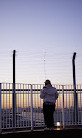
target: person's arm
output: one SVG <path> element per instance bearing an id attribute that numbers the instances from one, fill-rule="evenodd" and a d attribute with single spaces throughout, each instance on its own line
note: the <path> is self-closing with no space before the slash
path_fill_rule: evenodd
<path id="1" fill-rule="evenodd" d="M 55 99 L 57 99 L 59 94 L 58 94 L 57 90 L 55 94 Z"/>
<path id="2" fill-rule="evenodd" d="M 40 93 L 40 98 L 43 99 L 45 98 L 45 88 L 44 86 Z"/>

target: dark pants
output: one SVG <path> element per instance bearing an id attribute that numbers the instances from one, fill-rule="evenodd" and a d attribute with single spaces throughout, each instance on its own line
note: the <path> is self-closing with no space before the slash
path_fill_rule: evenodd
<path id="1" fill-rule="evenodd" d="M 53 127 L 54 127 L 54 115 L 53 117 L 55 109 L 55 104 L 50 105 L 45 103 L 43 103 L 43 111 L 45 124 L 48 128 Z"/>

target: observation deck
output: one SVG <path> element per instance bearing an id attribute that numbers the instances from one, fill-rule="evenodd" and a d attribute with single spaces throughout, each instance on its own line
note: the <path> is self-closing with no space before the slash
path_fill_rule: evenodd
<path id="1" fill-rule="evenodd" d="M 58 130 L 56 129 L 49 131 L 50 130 L 46 131 L 42 130 L 44 129 L 39 129 L 32 131 L 27 131 L 29 130 L 25 131 L 9 132 L 4 133 L 4 131 L 1 135 L 0 133 L 0 138 L 4 138 L 3 137 L 5 138 L 10 137 L 18 137 L 22 138 L 22 137 L 26 138 L 30 137 L 28 138 L 36 138 L 34 137 L 39 138 L 51 138 L 49 137 L 56 138 L 72 138 L 73 137 L 82 138 L 82 128 L 75 128 L 77 129 L 73 128 L 72 129 L 68 128 L 70 129 L 62 129 Z"/>

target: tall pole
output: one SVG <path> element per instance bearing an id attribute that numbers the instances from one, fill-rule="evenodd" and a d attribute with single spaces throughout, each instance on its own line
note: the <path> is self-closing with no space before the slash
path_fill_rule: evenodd
<path id="1" fill-rule="evenodd" d="M 17 51 L 13 50 L 13 128 L 15 131 L 16 119 L 16 99 L 15 86 L 15 56 L 16 52 Z"/>
<path id="2" fill-rule="evenodd" d="M 16 50 L 13 50 L 13 84 L 15 84 L 15 60 Z"/>
<path id="3" fill-rule="evenodd" d="M 74 52 L 72 61 L 73 67 L 73 84 L 75 91 L 76 89 L 76 82 L 75 69 L 75 62 L 76 52 Z M 76 94 L 76 91 L 75 92 Z"/>
<path id="4" fill-rule="evenodd" d="M 77 124 L 78 119 L 77 121 L 78 118 L 78 108 L 77 110 L 78 105 L 77 98 L 76 85 L 76 80 L 75 67 L 75 62 L 76 52 L 74 52 L 73 55 L 72 63 L 73 65 L 73 80 L 74 94 L 74 119 L 76 126 Z"/>

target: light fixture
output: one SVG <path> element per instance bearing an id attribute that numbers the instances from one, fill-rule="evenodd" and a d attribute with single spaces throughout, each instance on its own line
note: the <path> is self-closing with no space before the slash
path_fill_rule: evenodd
<path id="1" fill-rule="evenodd" d="M 60 122 L 58 122 L 56 123 L 57 127 L 60 127 Z"/>

